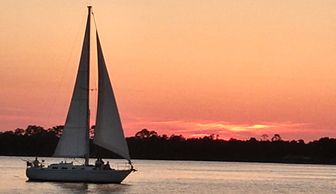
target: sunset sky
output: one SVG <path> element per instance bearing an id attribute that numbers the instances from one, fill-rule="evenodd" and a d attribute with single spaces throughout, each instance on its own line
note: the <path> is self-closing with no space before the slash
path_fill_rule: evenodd
<path id="1" fill-rule="evenodd" d="M 197 137 L 212 134 L 218 134 L 220 138 L 228 139 L 232 138 L 245 139 L 252 137 L 259 139 L 262 134 L 272 135 L 278 132 L 285 140 L 296 139 L 314 140 L 323 136 L 336 137 L 336 0 L 152 0 L 97 0 L 93 1 L 45 0 L 1 0 L 0 23 L 1 32 L 0 41 L 0 130 L 11 130 L 33 124 L 48 127 L 64 124 L 72 92 L 79 60 L 87 12 L 86 3 L 90 2 L 93 6 L 107 65 L 115 92 L 126 135 L 131 136 L 144 127 L 162 134 L 181 134 L 187 137 Z M 96 88 L 96 56 L 92 56 L 92 88 Z M 92 92 L 92 125 L 95 119 L 95 109 L 96 92 Z"/>

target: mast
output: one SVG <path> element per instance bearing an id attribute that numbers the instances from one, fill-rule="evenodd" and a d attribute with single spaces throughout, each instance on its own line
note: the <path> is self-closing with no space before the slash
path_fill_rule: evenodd
<path id="1" fill-rule="evenodd" d="M 85 157 L 85 164 L 86 166 L 89 165 L 90 147 L 89 130 L 90 132 L 90 113 L 89 104 L 90 100 L 89 99 L 89 94 L 91 93 L 87 92 L 87 113 L 87 127 L 86 140 L 87 145 L 86 145 L 88 149 L 87 148 L 87 152 L 84 157 Z M 92 6 L 88 6 L 88 16 L 87 25 L 89 26 L 88 35 L 88 41 L 87 54 L 88 52 L 87 59 L 88 63 L 87 80 L 88 78 L 87 87 L 88 91 L 90 91 L 90 53 L 90 38 L 91 24 L 91 12 Z"/>

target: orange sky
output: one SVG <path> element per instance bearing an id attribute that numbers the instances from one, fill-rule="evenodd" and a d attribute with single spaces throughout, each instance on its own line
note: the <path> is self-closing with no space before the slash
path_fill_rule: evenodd
<path id="1" fill-rule="evenodd" d="M 336 137 L 336 0 L 254 0 L 171 0 L 167 1 L 147 0 L 138 1 L 124 0 L 92 0 L 106 60 L 117 99 L 126 134 L 131 135 L 143 128 L 155 130 L 161 134 L 182 134 L 189 137 L 206 135 L 214 133 L 225 139 L 234 138 L 245 139 L 252 137 L 260 138 L 262 134 L 272 135 L 278 133 L 286 139 L 316 139 L 322 136 Z M 0 44 L 0 130 L 7 130 L 34 124 L 48 127 L 64 123 L 72 92 L 84 30 L 86 13 L 86 1 L 46 0 L 26 0 L 1 1 L 0 24 L 1 29 Z M 94 68 L 92 78 L 96 77 Z M 97 81 L 92 82 L 93 89 Z M 93 56 L 92 65 L 96 63 Z M 93 92 L 92 99 L 96 96 Z"/>

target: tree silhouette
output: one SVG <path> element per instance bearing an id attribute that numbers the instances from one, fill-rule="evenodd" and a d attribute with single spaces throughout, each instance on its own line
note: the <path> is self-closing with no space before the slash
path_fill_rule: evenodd
<path id="1" fill-rule="evenodd" d="M 248 140 L 240 140 L 232 138 L 229 140 L 218 139 L 213 135 L 196 138 L 186 138 L 181 135 L 174 134 L 169 137 L 166 135 L 160 135 L 154 131 L 146 129 L 142 129 L 132 137 L 127 138 L 127 141 L 132 159 L 140 159 L 199 160 L 234 161 L 269 162 L 304 163 L 336 164 L 336 139 L 327 137 L 324 137 L 317 140 L 306 143 L 302 140 L 298 140 L 284 141 L 279 134 L 274 134 L 270 141 L 263 139 L 259 141 L 253 137 Z M 24 130 L 19 128 L 11 131 L 0 132 L 0 155 L 19 156 L 51 156 L 55 149 L 60 136 L 62 134 L 63 126 L 56 126 L 46 130 L 42 126 L 30 125 Z M 118 158 L 119 156 L 103 148 L 99 149 L 93 143 L 90 139 L 90 144 L 91 156 L 98 156 L 108 158 Z"/>
<path id="2" fill-rule="evenodd" d="M 158 136 L 157 132 L 153 131 L 149 131 L 148 129 L 142 129 L 142 130 L 136 133 L 135 136 L 136 138 L 143 139 L 147 139 L 153 137 L 153 136 L 156 137 Z"/>
<path id="3" fill-rule="evenodd" d="M 25 131 L 24 129 L 18 128 L 16 130 L 15 128 L 14 134 L 17 135 L 24 135 Z"/>
<path id="4" fill-rule="evenodd" d="M 268 139 L 268 135 L 267 134 L 263 134 L 262 136 L 261 134 L 261 141 L 267 141 Z"/>
<path id="5" fill-rule="evenodd" d="M 62 134 L 63 132 L 64 126 L 62 125 L 57 125 L 59 126 L 55 126 L 49 129 L 48 128 L 48 132 L 53 134 L 57 137 L 59 138 Z"/>
<path id="6" fill-rule="evenodd" d="M 282 139 L 280 135 L 278 134 L 274 134 L 274 135 L 271 139 L 272 142 L 282 141 Z"/>
<path id="7" fill-rule="evenodd" d="M 43 127 L 34 125 L 29 125 L 25 131 L 25 135 L 30 136 L 41 134 L 43 134 L 47 132 Z"/>

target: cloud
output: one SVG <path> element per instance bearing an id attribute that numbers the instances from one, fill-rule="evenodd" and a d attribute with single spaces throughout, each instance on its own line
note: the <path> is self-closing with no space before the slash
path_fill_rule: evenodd
<path id="1" fill-rule="evenodd" d="M 246 124 L 228 123 L 224 122 L 209 122 L 207 123 L 198 123 L 197 126 L 198 126 L 205 129 L 213 128 L 211 129 L 223 129 L 236 132 L 243 131 L 248 131 L 252 130 L 259 129 L 271 128 L 273 126 L 262 124 L 254 124 L 250 125 Z"/>

